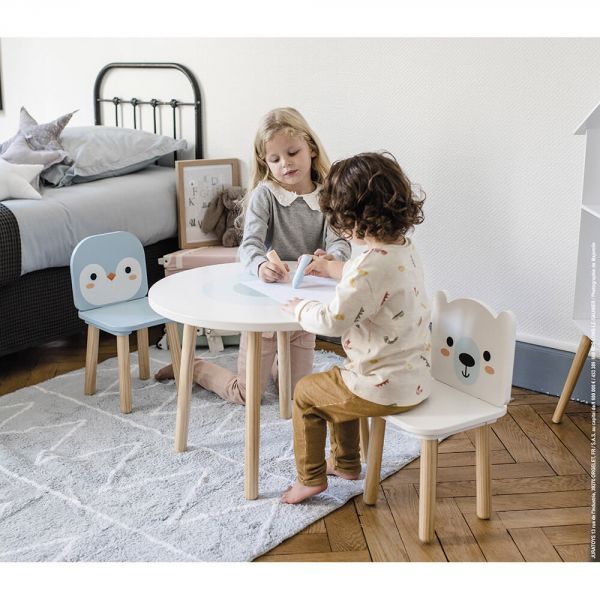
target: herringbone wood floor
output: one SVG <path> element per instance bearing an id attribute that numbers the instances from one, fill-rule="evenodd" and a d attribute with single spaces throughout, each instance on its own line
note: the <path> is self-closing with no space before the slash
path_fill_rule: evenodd
<path id="1" fill-rule="evenodd" d="M 514 387 L 508 414 L 492 426 L 492 474 L 493 512 L 490 521 L 479 520 L 475 514 L 475 454 L 473 437 L 468 433 L 454 435 L 441 443 L 438 469 L 436 537 L 433 543 L 424 546 L 417 539 L 417 521 L 419 481 L 418 459 L 381 483 L 377 506 L 367 507 L 359 496 L 258 559 L 266 561 L 588 561 L 590 552 L 591 491 L 590 466 L 591 411 L 589 406 L 571 401 L 562 424 L 556 425 L 550 421 L 557 399 Z M 45 346 L 0 358 L 0 395 L 84 366 L 85 336 L 75 336 Z M 100 361 L 116 354 L 114 338 L 102 335 L 100 345 Z M 149 335 L 153 344 L 160 332 L 156 329 Z M 320 346 L 335 350 L 339 348 L 321 342 Z M 135 339 L 132 335 L 130 347 L 135 348 Z"/>

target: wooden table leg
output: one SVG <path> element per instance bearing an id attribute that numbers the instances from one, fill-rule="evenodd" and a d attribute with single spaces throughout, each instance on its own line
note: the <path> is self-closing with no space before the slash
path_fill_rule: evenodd
<path id="1" fill-rule="evenodd" d="M 181 357 L 181 347 L 177 325 L 175 322 L 166 322 L 166 328 L 169 348 L 175 379 L 176 387 L 178 390 L 179 384 Z"/>
<path id="2" fill-rule="evenodd" d="M 291 382 L 290 340 L 290 332 L 284 331 L 277 331 L 278 370 L 279 399 L 280 407 L 280 418 L 287 419 L 291 418 L 292 397 Z"/>
<path id="3" fill-rule="evenodd" d="M 255 500 L 258 496 L 259 451 L 260 421 L 260 372 L 262 336 L 260 332 L 248 332 L 246 381 L 245 450 L 244 491 L 246 500 Z"/>
<path id="4" fill-rule="evenodd" d="M 196 335 L 196 326 L 184 324 L 184 328 L 178 391 L 177 398 L 176 428 L 175 433 L 175 452 L 182 452 L 186 450 L 187 444 L 189 417 L 189 409 L 191 398 L 191 394 L 193 367 L 193 362 L 195 353 Z"/>
<path id="5" fill-rule="evenodd" d="M 563 416 L 578 379 L 586 360 L 591 347 L 591 339 L 584 335 L 581 338 L 577 351 L 575 355 L 566 380 L 558 403 L 553 414 L 552 421 L 557 424 L 561 422 Z"/>

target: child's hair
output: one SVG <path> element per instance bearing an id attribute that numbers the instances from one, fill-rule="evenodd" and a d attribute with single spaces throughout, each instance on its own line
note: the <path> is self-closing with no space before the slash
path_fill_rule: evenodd
<path id="1" fill-rule="evenodd" d="M 319 139 L 300 112 L 291 107 L 284 107 L 271 110 L 263 117 L 255 137 L 252 156 L 250 178 L 247 195 L 241 200 L 242 210 L 234 222 L 237 227 L 243 228 L 246 211 L 253 191 L 261 182 L 272 178 L 266 159 L 266 143 L 272 139 L 277 133 L 283 132 L 291 136 L 302 137 L 307 143 L 311 152 L 315 153 L 311 165 L 311 179 L 316 183 L 323 183 L 331 165 L 329 158 Z"/>
<path id="2" fill-rule="evenodd" d="M 302 137 L 307 143 L 311 152 L 316 154 L 312 159 L 311 172 L 311 179 L 316 183 L 323 183 L 331 164 L 329 159 L 318 137 L 301 114 L 296 109 L 289 107 L 284 107 L 271 110 L 261 120 L 254 142 L 249 190 L 253 190 L 260 182 L 271 178 L 270 170 L 266 161 L 266 143 L 272 139 L 275 134 L 282 132 L 291 136 Z"/>
<path id="3" fill-rule="evenodd" d="M 336 161 L 331 168 L 319 197 L 320 206 L 332 229 L 342 236 L 349 237 L 354 233 L 359 240 L 368 236 L 385 243 L 393 242 L 404 237 L 415 225 L 423 222 L 424 217 L 422 208 L 425 198 L 424 192 L 419 188 L 414 189 L 394 157 L 388 152 L 381 153 L 362 153 L 344 160 Z"/>

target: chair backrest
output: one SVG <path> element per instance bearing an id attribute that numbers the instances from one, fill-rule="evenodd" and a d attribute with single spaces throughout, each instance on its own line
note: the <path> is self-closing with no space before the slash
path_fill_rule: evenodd
<path id="1" fill-rule="evenodd" d="M 135 236 L 127 232 L 120 231 L 90 236 L 80 241 L 73 251 L 70 263 L 72 288 L 75 306 L 80 310 L 87 310 L 144 297 L 148 290 L 145 256 L 142 244 Z"/>
<path id="2" fill-rule="evenodd" d="M 515 348 L 516 322 L 514 314 L 509 310 L 497 314 L 478 300 L 462 298 L 449 302 L 445 292 L 438 291 L 434 300 L 432 315 L 432 374 L 435 379 L 471 395 L 498 406 L 502 406 L 510 402 Z"/>

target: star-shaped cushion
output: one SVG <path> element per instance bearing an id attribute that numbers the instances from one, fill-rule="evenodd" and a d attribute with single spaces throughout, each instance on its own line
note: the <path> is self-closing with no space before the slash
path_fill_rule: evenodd
<path id="1" fill-rule="evenodd" d="M 37 177 L 44 167 L 43 165 L 19 165 L 10 163 L 0 158 L 0 200 L 15 198 L 40 199 L 41 195 L 29 183 Z"/>
<path id="2" fill-rule="evenodd" d="M 0 158 L 14 164 L 43 164 L 45 169 L 53 165 L 61 162 L 64 158 L 68 156 L 66 151 L 62 150 L 33 150 L 22 134 L 17 134 L 9 148 L 2 154 L 0 154 Z"/>
<path id="3" fill-rule="evenodd" d="M 19 133 L 23 135 L 33 150 L 48 150 L 63 151 L 64 149 L 59 139 L 61 133 L 76 111 L 64 115 L 51 122 L 43 124 L 38 124 L 36 120 L 29 114 L 25 107 L 21 107 Z"/>

